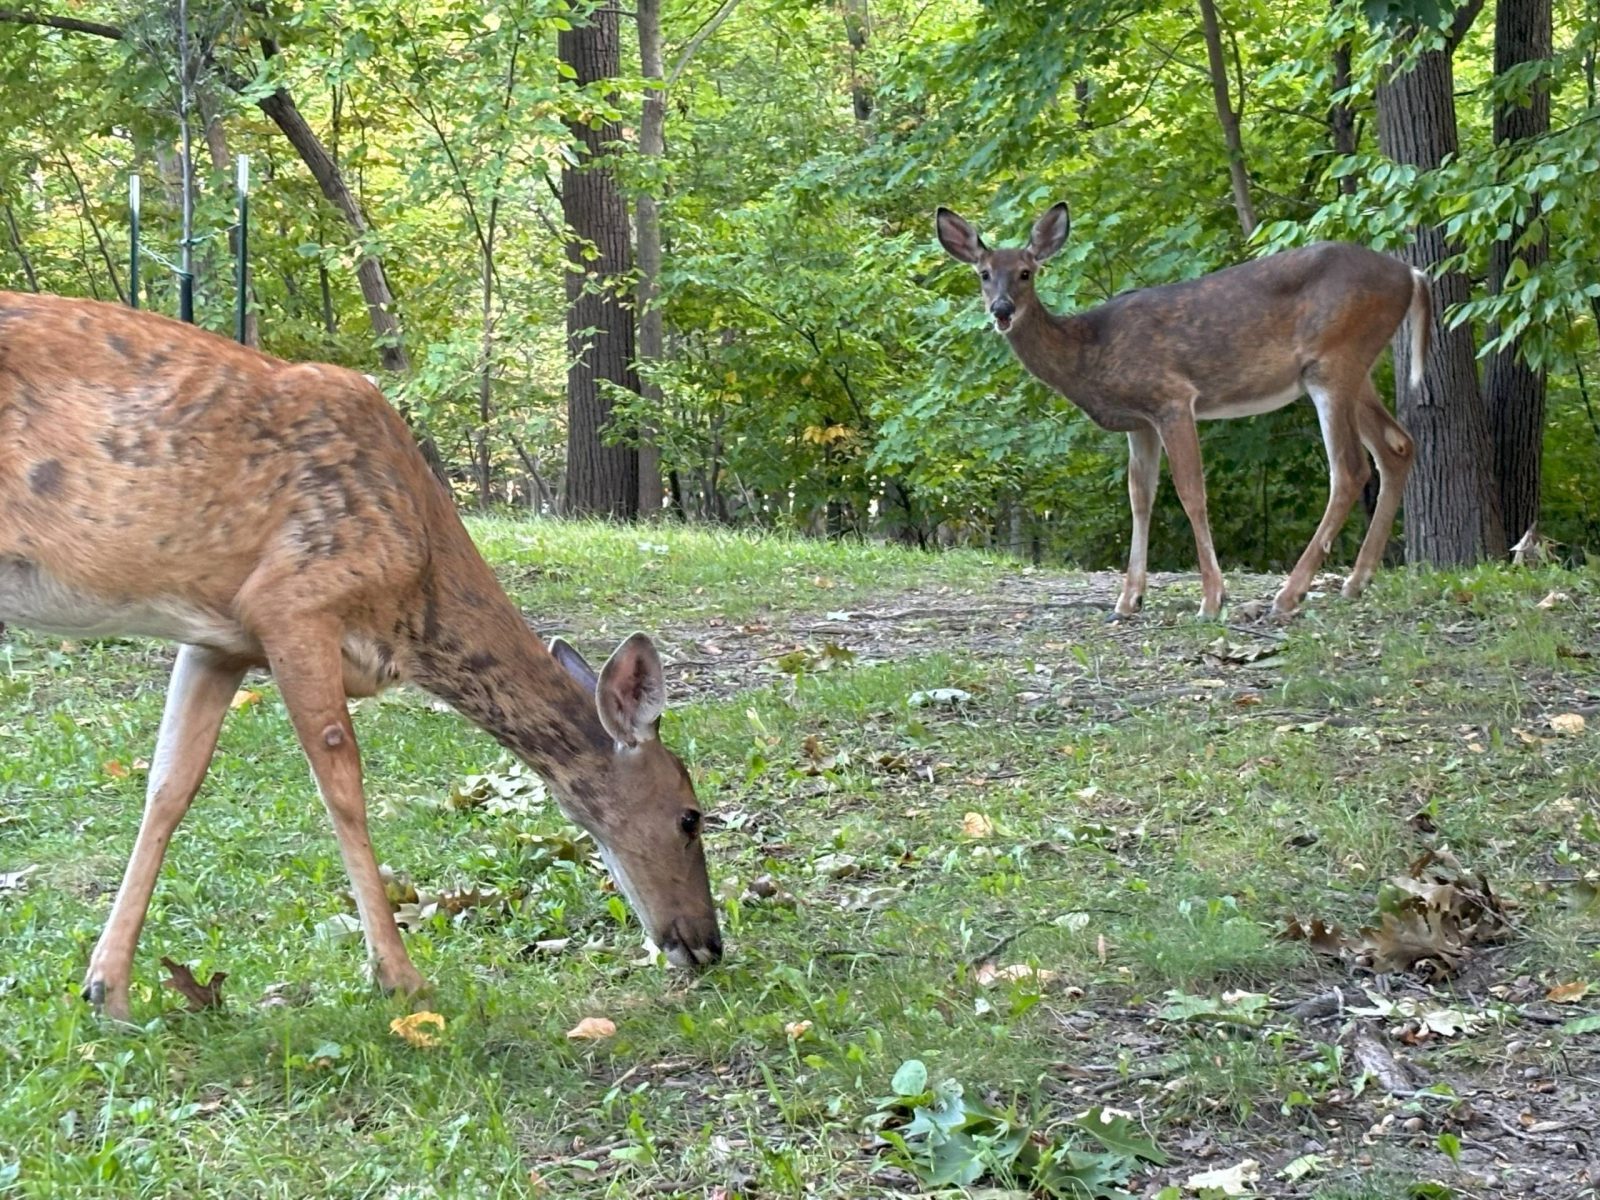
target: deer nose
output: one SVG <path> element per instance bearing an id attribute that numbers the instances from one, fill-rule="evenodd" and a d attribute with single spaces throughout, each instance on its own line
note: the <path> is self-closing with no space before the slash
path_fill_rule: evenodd
<path id="1" fill-rule="evenodd" d="M 1015 315 L 1015 305 L 1009 297 L 1002 296 L 993 301 L 990 307 L 991 314 L 1002 319 L 1008 319 Z"/>

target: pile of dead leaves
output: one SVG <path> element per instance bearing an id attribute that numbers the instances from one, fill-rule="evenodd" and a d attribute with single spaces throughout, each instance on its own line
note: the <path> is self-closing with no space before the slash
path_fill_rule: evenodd
<path id="1" fill-rule="evenodd" d="M 470 910 L 480 910 L 501 915 L 508 914 L 517 897 L 493 887 L 465 886 L 438 890 L 420 889 L 404 874 L 384 865 L 379 868 L 386 895 L 397 924 L 407 930 L 419 929 L 440 913 L 457 920 Z M 346 890 L 342 897 L 352 909 L 356 908 L 353 894 Z"/>
<path id="2" fill-rule="evenodd" d="M 1495 892 L 1482 872 L 1468 872 L 1448 848 L 1426 850 L 1404 873 L 1391 877 L 1378 890 L 1378 924 L 1362 928 L 1354 936 L 1323 920 L 1291 917 L 1281 938 L 1306 942 L 1314 951 L 1375 972 L 1411 972 L 1430 982 L 1453 976 L 1478 947 L 1505 941 L 1512 929 L 1507 913 L 1509 903 Z"/>

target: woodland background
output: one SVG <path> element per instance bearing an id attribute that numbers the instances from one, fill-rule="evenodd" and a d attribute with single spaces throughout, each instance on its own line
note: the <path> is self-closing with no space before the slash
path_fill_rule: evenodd
<path id="1" fill-rule="evenodd" d="M 931 235 L 935 205 L 957 207 L 1001 243 L 1019 241 L 1037 212 L 1059 198 L 1072 205 L 1072 237 L 1040 285 L 1053 307 L 1076 307 L 1318 238 L 1349 238 L 1398 253 L 1439 276 L 1440 334 L 1423 388 L 1399 396 L 1400 415 L 1420 441 L 1401 552 L 1437 564 L 1500 557 L 1534 525 L 1571 561 L 1600 544 L 1600 271 L 1600 109 L 1595 101 L 1600 5 L 1559 0 L 1372 0 L 1199 0 L 1195 7 L 1134 0 L 639 0 L 630 8 L 532 0 L 486 6 L 446 0 L 193 3 L 187 57 L 179 54 L 177 5 L 86 1 L 0 11 L 0 287 L 127 299 L 127 176 L 143 175 L 146 244 L 172 258 L 182 237 L 181 96 L 193 105 L 197 316 L 207 327 L 232 330 L 233 155 L 252 157 L 250 335 L 275 355 L 335 361 L 378 374 L 464 503 L 632 518 L 664 509 L 686 519 L 938 544 L 983 544 L 1094 567 L 1121 564 L 1126 539 L 1125 445 L 1027 377 L 983 321 L 971 272 L 945 258 Z M 1324 451 L 1308 404 L 1204 429 L 1213 527 L 1225 558 L 1258 569 L 1292 562 L 1326 501 Z M 1153 528 L 1153 565 L 1187 567 L 1193 543 L 1174 494 L 1164 486 Z M 140 298 L 148 308 L 176 312 L 174 275 L 147 258 Z"/>

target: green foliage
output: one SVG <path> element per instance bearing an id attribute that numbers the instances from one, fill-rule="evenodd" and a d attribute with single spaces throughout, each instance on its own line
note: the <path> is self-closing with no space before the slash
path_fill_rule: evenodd
<path id="1" fill-rule="evenodd" d="M 1130 1119 L 1096 1107 L 1050 1132 L 1040 1128 L 1016 1108 L 998 1109 L 967 1095 L 961 1083 L 948 1079 L 930 1087 L 927 1067 L 913 1058 L 900 1065 L 891 1084 L 895 1095 L 879 1100 L 879 1113 L 903 1124 L 882 1130 L 882 1138 L 895 1150 L 897 1159 L 928 1188 L 968 1187 L 988 1176 L 1003 1185 L 1020 1186 L 1041 1195 L 1078 1200 L 1128 1200 L 1127 1184 L 1141 1163 L 1165 1164 L 1167 1157 Z"/>

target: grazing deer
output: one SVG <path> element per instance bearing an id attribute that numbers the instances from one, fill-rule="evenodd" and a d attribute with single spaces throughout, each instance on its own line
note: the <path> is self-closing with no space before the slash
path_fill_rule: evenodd
<path id="1" fill-rule="evenodd" d="M 128 868 L 88 968 L 84 996 L 112 1017 L 127 1019 L 132 958 L 167 844 L 197 792 L 237 686 L 252 666 L 272 671 L 333 823 L 379 985 L 407 994 L 425 987 L 397 932 L 368 835 L 360 759 L 346 702 L 406 679 L 447 701 L 542 774 L 566 815 L 594 836 L 606 864 L 652 938 L 679 967 L 712 963 L 723 953 L 700 835 L 701 815 L 689 774 L 656 737 L 666 695 L 662 664 L 649 638 L 635 633 L 595 672 L 565 643 L 545 646 L 528 627 L 480 555 L 400 418 L 361 374 L 329 365 L 293 365 L 160 316 L 101 303 L 0 292 L 0 621 L 76 636 L 150 636 L 180 642 L 149 777 L 146 807 Z"/>
<path id="2" fill-rule="evenodd" d="M 1197 422 L 1269 413 L 1308 393 L 1317 411 L 1330 466 L 1330 496 L 1321 524 L 1274 600 L 1273 615 L 1286 617 L 1298 606 L 1371 473 L 1363 445 L 1377 461 L 1381 489 L 1364 542 L 1342 592 L 1352 599 L 1364 590 L 1381 560 L 1412 462 L 1413 440 L 1384 407 L 1370 380 L 1371 367 L 1405 319 L 1410 319 L 1412 386 L 1419 385 L 1432 321 L 1427 277 L 1390 257 L 1352 244 L 1322 243 L 1261 258 L 1186 282 L 1131 291 L 1083 313 L 1062 316 L 1046 310 L 1035 293 L 1035 273 L 1066 241 L 1069 225 L 1067 205 L 1057 204 L 1036 221 L 1026 247 L 991 250 L 967 221 L 948 209 L 937 210 L 936 233 L 947 253 L 977 269 L 987 310 L 1025 368 L 1071 400 L 1102 428 L 1128 434 L 1132 538 L 1128 569 L 1114 613 L 1123 618 L 1140 610 L 1146 587 L 1149 522 L 1164 448 L 1176 489 L 1194 531 L 1202 583 L 1201 616 L 1216 618 L 1225 600 L 1224 584 L 1209 530 Z"/>

